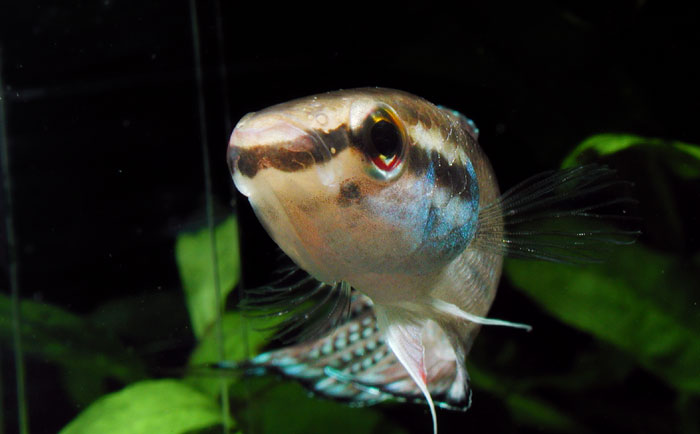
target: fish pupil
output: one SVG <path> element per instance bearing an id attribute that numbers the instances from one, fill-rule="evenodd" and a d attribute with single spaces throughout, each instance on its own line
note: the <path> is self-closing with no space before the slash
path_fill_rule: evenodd
<path id="1" fill-rule="evenodd" d="M 387 158 L 390 158 L 399 153 L 401 145 L 401 136 L 396 126 L 391 122 L 382 119 L 375 123 L 371 126 L 370 136 L 373 146 L 377 153 Z"/>

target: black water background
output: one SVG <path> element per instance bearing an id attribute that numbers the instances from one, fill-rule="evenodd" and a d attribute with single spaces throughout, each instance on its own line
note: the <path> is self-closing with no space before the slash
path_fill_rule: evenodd
<path id="1" fill-rule="evenodd" d="M 698 13 L 681 2 L 537 3 L 478 2 L 458 7 L 354 5 L 310 11 L 293 4 L 282 10 L 267 4 L 247 10 L 234 3 L 222 3 L 223 40 L 217 39 L 214 1 L 200 1 L 205 93 L 214 196 L 221 219 L 231 210 L 232 188 L 224 157 L 230 125 L 247 112 L 296 97 L 333 89 L 375 85 L 403 89 L 461 111 L 478 122 L 483 144 L 504 187 L 537 172 L 557 166 L 570 147 L 592 134 L 603 132 L 628 132 L 700 143 L 698 124 L 700 93 L 697 83 Z M 0 5 L 0 42 L 13 194 L 21 296 L 56 304 L 81 315 L 92 311 L 109 299 L 155 291 L 181 291 L 172 249 L 177 231 L 204 225 L 204 192 L 189 10 L 185 1 L 124 2 L 107 0 L 71 2 L 71 6 L 31 1 Z M 33 432 L 53 432 L 79 411 L 61 403 L 61 387 L 49 365 L 28 361 L 28 402 Z M 159 356 L 165 367 L 183 366 L 193 338 L 186 329 L 173 330 L 168 350 Z M 242 212 L 247 252 L 243 264 L 251 269 L 261 250 L 259 228 L 246 208 Z M 14 424 L 11 356 L 2 354 L 7 426 Z M 657 248 L 689 252 L 696 250 L 698 241 L 658 237 Z M 2 249 L 0 271 L 3 292 L 7 278 L 6 256 Z M 665 387 L 643 377 L 632 388 L 652 385 L 665 394 Z M 494 309 L 508 318 L 508 301 L 500 297 Z M 529 302 L 506 289 L 520 306 Z M 154 321 L 172 321 L 153 311 Z M 223 41 L 224 59 L 217 51 Z"/>

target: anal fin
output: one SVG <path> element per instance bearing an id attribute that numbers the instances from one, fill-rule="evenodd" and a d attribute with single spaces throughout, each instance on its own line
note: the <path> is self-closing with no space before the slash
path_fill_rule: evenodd
<path id="1" fill-rule="evenodd" d="M 437 434 L 437 419 L 435 407 L 432 397 L 428 388 L 425 351 L 422 340 L 422 334 L 424 322 L 410 317 L 404 309 L 380 306 L 376 306 L 376 312 L 379 328 L 384 331 L 385 340 L 399 361 L 406 370 L 424 396 L 429 406 L 432 418 L 434 434 Z"/>

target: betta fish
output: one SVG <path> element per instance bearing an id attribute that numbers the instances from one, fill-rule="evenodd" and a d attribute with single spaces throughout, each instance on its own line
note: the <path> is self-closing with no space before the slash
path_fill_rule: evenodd
<path id="1" fill-rule="evenodd" d="M 294 264 L 282 271 L 277 283 L 251 291 L 246 305 L 280 314 L 297 313 L 282 323 L 280 334 L 312 329 L 299 343 L 261 354 L 248 362 L 248 369 L 273 370 L 303 382 L 312 392 L 361 406 L 394 398 L 427 402 L 437 432 L 436 406 L 466 410 L 471 398 L 465 360 L 482 324 L 530 328 L 524 325 L 486 317 L 497 290 L 505 255 L 562 262 L 596 262 L 599 246 L 625 243 L 630 232 L 559 224 L 553 228 L 538 229 L 538 222 L 571 220 L 575 222 L 606 219 L 603 209 L 628 203 L 624 196 L 596 202 L 588 199 L 620 183 L 606 166 L 588 165 L 538 175 L 501 194 L 490 162 L 478 143 L 479 132 L 474 123 L 460 113 L 402 91 L 378 88 L 335 91 L 282 103 L 242 117 L 232 133 L 227 158 L 236 188 L 246 196 L 263 227 Z"/>

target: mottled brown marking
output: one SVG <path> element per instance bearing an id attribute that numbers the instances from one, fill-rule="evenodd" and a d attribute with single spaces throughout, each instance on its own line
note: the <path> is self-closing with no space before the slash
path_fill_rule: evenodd
<path id="1" fill-rule="evenodd" d="M 341 184 L 338 198 L 338 202 L 339 206 L 344 207 L 348 207 L 352 204 L 358 202 L 362 195 L 359 185 L 355 182 L 350 180 L 346 180 Z"/>

